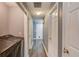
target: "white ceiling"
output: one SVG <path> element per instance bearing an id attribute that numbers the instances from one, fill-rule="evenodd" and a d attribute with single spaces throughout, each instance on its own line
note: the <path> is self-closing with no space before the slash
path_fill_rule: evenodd
<path id="1" fill-rule="evenodd" d="M 54 1 L 51 5 L 51 2 L 42 2 L 42 4 L 41 8 L 34 8 L 34 3 L 32 2 L 28 2 L 26 3 L 29 10 L 33 16 L 36 16 L 41 17 L 45 16 L 46 12 L 47 14 L 51 7 L 52 8 L 54 4 Z M 37 15 L 38 12 L 41 12 L 40 15 Z"/>
<path id="2" fill-rule="evenodd" d="M 42 4 L 41 8 L 36 8 L 34 7 L 34 3 L 32 2 L 24 2 L 29 11 L 32 15 L 33 16 L 37 17 L 35 16 L 40 17 L 44 17 L 46 13 L 48 13 L 49 10 L 53 7 L 54 3 L 55 2 L 42 2 Z M 5 4 L 9 7 L 17 7 L 17 6 L 16 2 L 6 2 Z M 38 12 L 41 12 L 40 15 L 37 15 Z"/>

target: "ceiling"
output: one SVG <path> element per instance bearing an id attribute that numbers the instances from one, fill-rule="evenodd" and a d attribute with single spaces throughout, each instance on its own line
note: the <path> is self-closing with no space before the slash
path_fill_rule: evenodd
<path id="1" fill-rule="evenodd" d="M 34 2 L 25 2 L 23 3 L 24 5 L 28 10 L 31 14 L 32 16 L 37 17 L 44 17 L 47 12 L 48 14 L 48 11 L 52 8 L 55 3 L 56 2 L 36 2 L 38 6 L 39 7 L 34 7 Z M 41 3 L 40 7 L 38 4 L 40 4 Z"/>
<path id="2" fill-rule="evenodd" d="M 52 8 L 55 3 L 56 2 L 22 2 L 22 3 L 25 7 L 31 14 L 33 17 L 38 17 L 36 18 L 41 17 L 43 17 L 47 14 L 45 13 L 49 13 L 47 12 Z M 17 7 L 17 4 L 14 2 L 6 2 L 5 4 L 10 7 Z M 37 4 L 36 6 L 38 7 L 34 7 L 34 3 L 38 3 Z M 40 4 L 41 3 L 41 5 L 37 5 Z"/>

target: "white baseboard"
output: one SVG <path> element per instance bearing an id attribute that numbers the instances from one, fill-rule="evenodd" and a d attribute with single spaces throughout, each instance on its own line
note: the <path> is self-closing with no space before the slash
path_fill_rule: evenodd
<path id="1" fill-rule="evenodd" d="M 43 42 L 42 43 L 46 54 L 48 57 L 48 53 L 46 48 Z"/>

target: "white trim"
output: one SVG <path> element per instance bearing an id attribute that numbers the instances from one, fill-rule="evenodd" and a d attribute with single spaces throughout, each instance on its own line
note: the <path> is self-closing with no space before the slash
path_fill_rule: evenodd
<path id="1" fill-rule="evenodd" d="M 29 53 L 28 48 L 28 15 L 24 14 L 24 57 L 28 57 L 29 56 L 28 51 Z"/>
<path id="2" fill-rule="evenodd" d="M 42 43 L 43 47 L 47 56 L 48 56 L 48 53 L 46 48 L 43 42 Z"/>

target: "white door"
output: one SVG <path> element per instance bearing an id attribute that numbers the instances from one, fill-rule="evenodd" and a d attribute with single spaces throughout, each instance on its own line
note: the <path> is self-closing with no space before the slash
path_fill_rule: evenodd
<path id="1" fill-rule="evenodd" d="M 62 23 L 63 29 L 63 34 L 62 38 L 63 36 L 63 42 L 62 40 L 63 44 L 63 47 L 62 52 L 63 56 L 68 57 L 79 57 L 79 3 L 75 2 L 70 3 L 66 2 L 68 3 L 63 3 L 63 23 L 62 21 L 63 25 Z"/>
<path id="2" fill-rule="evenodd" d="M 51 11 L 54 11 L 49 15 L 48 22 L 48 48 L 49 56 L 53 57 L 57 57 L 58 55 L 58 12 L 57 5 L 53 7 L 55 8 Z"/>
<path id="3" fill-rule="evenodd" d="M 43 39 L 43 24 L 41 22 L 40 24 L 36 24 L 36 39 Z"/>
<path id="4" fill-rule="evenodd" d="M 55 55 L 53 55 L 54 51 L 52 48 L 53 43 L 52 40 L 51 33 L 52 23 L 52 19 L 50 18 L 52 18 L 50 14 L 48 17 L 48 22 L 47 20 L 48 24 L 48 56 L 51 57 Z"/>
<path id="5" fill-rule="evenodd" d="M 28 45 L 29 47 L 28 42 L 28 16 L 24 14 L 24 57 L 28 57 L 29 56 L 28 53 Z"/>

